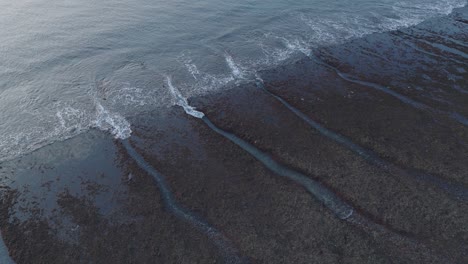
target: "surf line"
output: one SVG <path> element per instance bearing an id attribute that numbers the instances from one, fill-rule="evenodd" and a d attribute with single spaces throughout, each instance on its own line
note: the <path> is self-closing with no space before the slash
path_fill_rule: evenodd
<path id="1" fill-rule="evenodd" d="M 167 84 L 175 100 L 175 104 L 183 108 L 187 114 L 202 120 L 206 125 L 214 131 L 237 145 L 250 154 L 262 163 L 269 169 L 278 175 L 285 177 L 301 185 L 318 200 L 322 202 L 325 206 L 341 219 L 345 220 L 353 214 L 354 210 L 350 205 L 343 201 L 331 191 L 319 182 L 313 180 L 301 173 L 288 168 L 275 161 L 268 155 L 264 153 L 249 143 L 241 139 L 235 135 L 219 128 L 209 120 L 205 114 L 197 110 L 188 104 L 187 100 L 172 84 L 171 79 L 167 76 Z"/>
<path id="2" fill-rule="evenodd" d="M 240 257 L 238 252 L 232 244 L 223 234 L 213 227 L 207 222 L 188 210 L 179 205 L 174 198 L 168 184 L 167 183 L 164 176 L 157 171 L 148 163 L 144 159 L 133 147 L 127 139 L 121 141 L 128 154 L 133 158 L 140 168 L 141 168 L 153 177 L 160 191 L 165 207 L 177 217 L 187 222 L 195 227 L 200 231 L 208 236 L 220 250 L 224 253 L 225 263 L 232 264 L 236 264 L 247 263 L 247 261 L 241 257 Z"/>
<path id="3" fill-rule="evenodd" d="M 337 68 L 323 61 L 316 56 L 310 56 L 310 58 L 319 64 L 332 70 L 341 78 L 346 81 L 349 82 L 369 87 L 379 91 L 383 92 L 392 96 L 404 103 L 409 105 L 417 109 L 421 110 L 425 110 L 432 113 L 441 115 L 446 116 L 464 126 L 468 127 L 468 119 L 462 115 L 456 112 L 449 112 L 436 109 L 422 103 L 414 100 L 406 96 L 396 92 L 384 86 L 378 84 L 356 79 L 351 77 L 337 69 Z"/>
<path id="4" fill-rule="evenodd" d="M 325 127 L 319 123 L 313 120 L 296 108 L 287 102 L 281 97 L 271 92 L 265 87 L 262 79 L 257 74 L 256 79 L 256 86 L 277 100 L 293 113 L 313 128 L 326 137 L 344 146 L 360 156 L 369 163 L 381 168 L 385 171 L 395 174 L 405 175 L 430 184 L 443 190 L 454 198 L 465 201 L 468 200 L 468 189 L 464 188 L 463 186 L 445 181 L 435 176 L 417 171 L 411 171 L 402 169 L 391 163 L 380 158 L 377 154 L 370 150 L 364 148 L 355 143 L 351 140 Z"/>
<path id="5" fill-rule="evenodd" d="M 377 234 L 396 245 L 396 250 L 403 248 L 409 248 L 414 251 L 419 252 L 424 252 L 427 257 L 427 261 L 435 259 L 442 259 L 438 255 L 424 245 L 410 238 L 405 237 L 386 227 L 373 221 L 362 215 L 350 205 L 341 199 L 325 186 L 301 173 L 288 168 L 274 161 L 269 155 L 264 153 L 249 143 L 241 139 L 235 135 L 221 129 L 211 122 L 206 115 L 202 112 L 189 105 L 187 100 L 172 84 L 171 79 L 167 76 L 167 85 L 175 100 L 174 104 L 182 107 L 187 114 L 201 120 L 211 129 L 232 142 L 250 154 L 276 174 L 292 180 L 302 186 L 319 201 L 323 203 L 326 207 L 340 219 L 370 232 Z M 445 257 L 441 257 L 444 261 Z"/>

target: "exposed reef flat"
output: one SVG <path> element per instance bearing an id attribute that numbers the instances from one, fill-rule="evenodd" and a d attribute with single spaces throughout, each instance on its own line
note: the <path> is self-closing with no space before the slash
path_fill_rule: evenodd
<path id="1" fill-rule="evenodd" d="M 468 87 L 468 7 L 456 9 L 450 16 L 429 20 L 419 25 L 397 31 L 371 35 L 339 45 L 319 48 L 309 56 L 299 56 L 280 67 L 257 73 L 258 80 L 240 82 L 224 92 L 196 98 L 175 98 L 200 110 L 213 126 L 197 116 L 187 115 L 182 107 L 176 106 L 128 118 L 134 132 L 127 142 L 116 140 L 102 132 L 93 130 L 66 141 L 52 144 L 20 158 L 0 164 L 1 196 L 0 225 L 3 238 L 15 263 L 274 263 L 465 263 L 468 259 Z M 244 141 L 283 168 L 300 173 L 333 194 L 333 199 L 344 202 L 353 213 L 340 216 L 324 201 L 313 195 L 301 184 L 281 175 L 223 134 L 221 130 Z M 161 194 L 170 190 L 173 200 L 207 227 L 198 229 L 177 215 Z M 238 258 L 227 258 L 212 237 L 225 239 Z M 148 172 L 152 167 L 164 178 L 166 189 Z M 135 161 L 125 144 L 131 146 L 145 163 Z M 210 230 L 216 230 L 216 236 L 210 236 Z"/>

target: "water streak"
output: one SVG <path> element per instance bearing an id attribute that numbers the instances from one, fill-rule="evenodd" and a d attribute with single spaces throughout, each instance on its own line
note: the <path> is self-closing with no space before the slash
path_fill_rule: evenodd
<path id="1" fill-rule="evenodd" d="M 428 45 L 443 52 L 450 53 L 456 55 L 465 59 L 468 59 L 468 55 L 462 51 L 459 50 L 445 45 L 440 43 L 435 43 L 431 42 L 419 37 L 412 36 L 411 34 L 405 33 L 404 33 L 400 31 L 400 33 L 402 33 L 406 36 L 416 41 L 416 42 L 420 42 Z M 457 61 L 458 63 L 458 59 L 453 61 Z M 451 58 L 447 58 L 445 59 L 449 59 Z"/>
<path id="2" fill-rule="evenodd" d="M 464 126 L 468 126 L 468 118 L 467 118 L 464 116 L 456 112 L 452 112 L 450 116 L 454 119 L 458 121 L 460 123 L 466 125 Z"/>
<path id="3" fill-rule="evenodd" d="M 418 52 L 428 55 L 432 57 L 439 58 L 439 59 L 451 61 L 460 64 L 466 64 L 452 57 L 442 56 L 426 50 L 420 48 L 415 44 L 411 43 L 407 41 L 402 41 L 404 42 L 400 42 L 404 45 Z M 398 35 L 396 35 L 400 37 L 402 36 Z"/>
<path id="4" fill-rule="evenodd" d="M 450 42 L 456 45 L 466 48 L 468 48 L 468 44 L 448 36 L 427 30 L 423 31 L 420 29 L 414 29 L 419 31 L 423 34 L 428 34 L 441 39 L 445 40 L 446 42 Z"/>
<path id="5" fill-rule="evenodd" d="M 315 61 L 320 64 L 332 70 L 341 78 L 346 81 L 357 84 L 369 87 L 385 93 L 390 95 L 394 97 L 404 103 L 421 110 L 425 110 L 433 113 L 442 115 L 446 116 L 459 123 L 465 126 L 468 126 L 467 118 L 460 114 L 455 112 L 448 112 L 436 109 L 429 106 L 420 102 L 414 100 L 408 97 L 394 91 L 384 86 L 374 83 L 356 79 L 351 77 L 344 73 L 343 73 L 336 68 L 316 58 Z"/>
<path id="6" fill-rule="evenodd" d="M 124 139 L 129 138 L 132 132 L 130 127 L 130 123 L 122 116 L 116 113 L 111 113 L 106 109 L 96 100 L 95 102 L 96 106 L 97 116 L 93 126 L 105 131 L 109 131 L 117 139 Z"/>
<path id="7" fill-rule="evenodd" d="M 236 249 L 231 244 L 227 238 L 221 233 L 204 220 L 197 216 L 193 213 L 179 205 L 174 198 L 168 184 L 167 183 L 164 176 L 157 171 L 148 163 L 144 159 L 132 146 L 128 140 L 123 140 L 122 143 L 128 153 L 137 163 L 140 167 L 153 177 L 160 191 L 165 206 L 168 210 L 179 218 L 189 223 L 208 236 L 223 253 L 226 261 L 226 263 L 245 263 L 246 261 L 239 257 Z"/>
<path id="8" fill-rule="evenodd" d="M 13 264 L 15 263 L 12 259 L 9 254 L 8 249 L 5 244 L 2 238 L 2 234 L 0 232 L 0 263 L 5 264 Z"/>
<path id="9" fill-rule="evenodd" d="M 311 179 L 305 175 L 280 164 L 273 160 L 268 154 L 264 153 L 252 145 L 233 134 L 221 129 L 211 122 L 206 115 L 200 118 L 211 129 L 237 145 L 250 154 L 272 171 L 277 174 L 292 180 L 301 185 L 310 193 L 320 201 L 340 219 L 345 221 L 371 233 L 375 236 L 379 236 L 395 245 L 397 250 L 401 250 L 401 248 L 407 248 L 417 252 L 421 252 L 422 257 L 426 260 L 441 260 L 446 261 L 447 257 L 436 255 L 433 251 L 417 241 L 402 235 L 392 229 L 373 221 L 356 211 L 348 204 L 342 200 L 326 187 L 320 183 Z M 355 146 L 359 149 L 365 153 L 365 150 L 356 145 Z M 184 105 L 178 105 L 183 107 L 185 109 Z"/>
<path id="10" fill-rule="evenodd" d="M 360 156 L 370 163 L 394 174 L 399 174 L 409 176 L 437 187 L 445 191 L 454 197 L 461 200 L 468 200 L 468 189 L 459 184 L 449 182 L 438 177 L 426 173 L 401 169 L 391 163 L 380 158 L 377 154 L 370 150 L 368 150 L 356 144 L 349 139 L 331 130 L 326 128 L 319 123 L 313 120 L 280 97 L 266 89 L 261 78 L 258 77 L 256 82 L 257 86 L 280 102 L 292 112 L 313 128 L 320 132 L 323 135 L 344 146 Z M 463 121 L 463 116 L 458 116 L 454 113 L 455 118 L 459 118 Z M 468 120 L 465 120 L 468 125 Z"/>
<path id="11" fill-rule="evenodd" d="M 243 79 L 245 74 L 243 70 L 235 63 L 231 55 L 227 54 L 225 54 L 225 58 L 226 62 L 230 69 L 234 78 Z"/>
<path id="12" fill-rule="evenodd" d="M 189 105 L 186 98 L 182 96 L 182 95 L 179 90 L 174 87 L 173 85 L 170 77 L 166 77 L 167 84 L 171 93 L 172 94 L 176 104 L 183 107 L 186 113 L 197 118 L 202 118 L 205 114 L 199 111 L 198 111 L 193 107 Z"/>
<path id="13" fill-rule="evenodd" d="M 311 179 L 307 176 L 301 173 L 288 168 L 275 161 L 268 155 L 264 153 L 247 142 L 230 133 L 223 130 L 214 125 L 205 115 L 194 116 L 191 111 L 192 108 L 187 104 L 187 100 L 182 97 L 184 99 L 176 99 L 176 104 L 182 107 L 187 114 L 202 119 L 212 130 L 228 139 L 249 153 L 262 163 L 269 169 L 279 175 L 288 178 L 301 185 L 326 206 L 341 219 L 346 219 L 352 215 L 354 211 L 352 207 L 342 200 L 326 187 L 320 183 Z M 172 87 L 174 96 L 180 95 L 176 88 Z"/>
<path id="14" fill-rule="evenodd" d="M 288 103 L 282 98 L 271 92 L 264 87 L 263 80 L 257 78 L 256 85 L 268 94 L 273 97 L 280 102 L 285 106 L 292 112 L 308 124 L 313 128 L 317 130 L 322 134 L 331 139 L 345 146 L 365 159 L 369 162 L 379 166 L 385 167 L 386 163 L 380 159 L 378 157 L 376 154 L 356 144 L 349 139 L 341 135 L 326 128 L 319 123 L 311 119 L 306 115 Z"/>
<path id="15" fill-rule="evenodd" d="M 352 215 L 354 211 L 352 207 L 342 200 L 326 187 L 320 183 L 311 179 L 307 176 L 303 174 L 288 168 L 276 162 L 269 156 L 245 141 L 232 134 L 221 129 L 216 126 L 205 116 L 202 119 L 212 130 L 223 136 L 243 149 L 256 158 L 272 171 L 281 176 L 288 178 L 301 185 L 315 197 L 320 201 L 341 219 L 346 219 Z"/>

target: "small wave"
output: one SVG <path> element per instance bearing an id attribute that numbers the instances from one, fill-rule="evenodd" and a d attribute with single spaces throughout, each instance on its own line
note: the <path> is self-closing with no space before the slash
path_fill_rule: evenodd
<path id="1" fill-rule="evenodd" d="M 234 59 L 230 54 L 225 53 L 223 56 L 225 62 L 228 69 L 227 73 L 217 74 L 213 74 L 204 72 L 198 69 L 197 65 L 193 63 L 190 58 L 186 58 L 180 61 L 185 67 L 187 71 L 193 78 L 188 82 L 183 85 L 190 87 L 187 92 L 189 97 L 192 96 L 200 96 L 208 94 L 211 92 L 221 89 L 231 83 L 239 84 L 239 83 L 248 81 L 252 79 L 253 67 L 244 67 L 244 65 L 237 62 Z M 166 83 L 169 84 L 166 76 Z"/>
<path id="2" fill-rule="evenodd" d="M 306 14 L 300 14 L 300 20 L 310 28 L 311 32 L 306 38 L 308 38 L 307 43 L 310 46 L 318 46 L 323 45 L 338 44 L 353 38 L 359 38 L 369 34 L 390 31 L 415 25 L 435 16 L 447 15 L 452 12 L 454 8 L 462 7 L 468 3 L 464 0 L 428 1 L 420 0 L 418 1 L 401 1 L 388 7 L 383 6 L 382 12 L 372 11 L 363 14 L 359 14 L 350 12 L 342 12 L 332 17 L 311 17 Z M 297 49 L 294 44 L 291 49 Z"/>
<path id="3" fill-rule="evenodd" d="M 115 105 L 134 106 L 144 106 L 148 104 L 152 101 L 154 101 L 148 94 L 148 93 L 141 88 L 129 86 L 126 86 L 120 89 L 109 93 L 108 96 L 110 98 L 110 102 Z"/>
<path id="4" fill-rule="evenodd" d="M 0 161 L 10 160 L 36 150 L 57 141 L 62 141 L 75 136 L 89 129 L 91 120 L 89 113 L 86 110 L 73 107 L 73 106 L 58 103 L 52 105 L 44 112 L 40 114 L 28 113 L 28 115 L 19 115 L 20 118 L 7 122 L 8 126 L 4 133 L 0 135 Z"/>
<path id="5" fill-rule="evenodd" d="M 262 65 L 262 64 L 268 66 L 266 67 L 271 67 L 275 66 L 291 57 L 292 54 L 296 51 L 288 48 L 278 48 L 269 46 L 262 43 L 257 44 L 259 45 L 263 53 L 266 57 L 262 62 L 258 62 L 257 64 Z"/>
<path id="6" fill-rule="evenodd" d="M 71 130 L 69 131 L 78 130 L 82 130 L 83 128 L 87 128 L 87 126 L 82 124 L 84 119 L 85 121 L 86 119 L 86 113 L 76 108 L 70 106 L 66 106 L 62 108 L 58 110 L 57 109 L 56 115 L 59 120 L 59 122 L 64 130 Z"/>
<path id="7" fill-rule="evenodd" d="M 94 98 L 95 105 L 83 102 L 84 104 L 80 108 L 73 104 L 61 103 L 55 103 L 39 115 L 35 114 L 31 116 L 24 116 L 20 119 L 11 121 L 12 125 L 6 127 L 11 129 L 5 131 L 0 137 L 0 161 L 10 160 L 21 156 L 58 141 L 63 141 L 74 137 L 93 128 L 96 128 L 111 133 L 115 138 L 124 139 L 129 137 L 131 133 L 130 124 L 122 115 L 109 111 L 100 103 Z M 15 123 L 20 121 L 20 126 Z"/>
<path id="8" fill-rule="evenodd" d="M 204 113 L 198 111 L 193 107 L 189 105 L 187 99 L 184 97 L 182 95 L 178 89 L 174 87 L 172 83 L 171 78 L 167 76 L 166 79 L 167 84 L 171 93 L 172 94 L 175 101 L 175 104 L 181 106 L 187 114 L 197 118 L 200 118 L 204 117 Z"/>
<path id="9" fill-rule="evenodd" d="M 200 73 L 196 65 L 192 63 L 190 62 L 192 61 L 187 61 L 185 64 L 186 67 L 195 80 L 198 80 L 197 76 L 201 75 L 200 74 Z"/>
<path id="10" fill-rule="evenodd" d="M 229 67 L 234 78 L 243 79 L 245 78 L 245 73 L 243 69 L 241 69 L 241 67 L 235 63 L 231 55 L 227 54 L 225 54 L 225 58 L 226 62 Z"/>
<path id="11" fill-rule="evenodd" d="M 400 1 L 393 5 L 392 7 L 395 11 L 404 13 L 408 16 L 412 16 L 419 15 L 424 18 L 425 17 L 437 15 L 447 15 L 453 11 L 453 9 L 465 6 L 468 2 L 465 0 L 450 0 L 436 1 L 419 0 L 415 1 Z"/>
<path id="12" fill-rule="evenodd" d="M 291 41 L 285 38 L 284 37 L 284 41 L 287 48 L 294 51 L 298 51 L 309 57 L 311 55 L 312 51 L 309 47 L 309 45 L 303 41 L 297 39 L 291 40 Z"/>
<path id="13" fill-rule="evenodd" d="M 169 99 L 167 93 L 161 92 L 161 89 L 155 89 L 155 84 L 164 79 L 159 74 L 145 66 L 143 63 L 129 63 L 100 79 L 95 81 L 96 85 L 96 89 L 90 92 L 90 97 L 100 100 L 108 110 L 117 111 L 123 116 L 132 115 L 141 112 L 152 110 L 156 107 L 160 107 L 164 105 L 165 99 Z"/>
<path id="14" fill-rule="evenodd" d="M 131 136 L 132 131 L 130 127 L 130 123 L 122 116 L 116 113 L 112 113 L 105 109 L 100 103 L 96 101 L 96 109 L 97 113 L 96 118 L 93 125 L 101 130 L 110 132 L 117 139 L 125 139 Z"/>
<path id="15" fill-rule="evenodd" d="M 190 93 L 191 96 L 205 94 L 214 91 L 223 87 L 236 79 L 230 74 L 213 74 L 204 72 L 200 70 L 197 65 L 193 62 L 191 58 L 184 54 L 179 58 L 179 62 L 183 64 L 188 72 L 193 77 L 194 81 L 188 84 L 191 86 Z"/>

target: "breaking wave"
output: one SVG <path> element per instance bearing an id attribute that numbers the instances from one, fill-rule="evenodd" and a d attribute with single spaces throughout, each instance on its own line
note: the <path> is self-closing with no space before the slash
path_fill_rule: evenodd
<path id="1" fill-rule="evenodd" d="M 69 102 L 69 104 L 60 102 L 53 104 L 45 111 L 41 114 L 35 113 L 23 113 L 20 119 L 11 121 L 12 123 L 16 122 L 20 122 L 27 118 L 31 122 L 26 126 L 9 126 L 10 130 L 6 133 L 0 134 L 0 161 L 10 160 L 22 155 L 36 150 L 42 147 L 57 141 L 62 141 L 76 136 L 93 128 L 99 129 L 110 133 L 117 139 L 127 139 L 132 133 L 129 122 L 122 115 L 115 111 L 111 111 L 105 107 L 95 98 L 84 104 L 81 102 L 80 106 Z"/>
<path id="2" fill-rule="evenodd" d="M 92 125 L 104 131 L 108 131 L 117 139 L 124 139 L 129 138 L 132 132 L 130 127 L 130 123 L 122 116 L 117 113 L 110 112 L 103 107 L 99 102 L 96 102 L 96 106 L 97 114 L 96 118 Z"/>
<path id="3" fill-rule="evenodd" d="M 195 110 L 195 108 L 189 105 L 187 99 L 183 97 L 179 90 L 176 89 L 172 84 L 170 77 L 167 77 L 167 83 L 169 87 L 169 89 L 174 98 L 175 102 L 175 104 L 180 106 L 183 107 L 184 111 L 188 114 L 194 117 L 199 118 L 201 118 L 205 115 L 202 112 Z"/>
<path id="4" fill-rule="evenodd" d="M 330 13 L 317 14 L 301 9 L 282 15 L 281 19 L 275 20 L 254 32 L 248 28 L 236 35 L 236 45 L 230 46 L 224 42 L 216 43 L 209 47 L 208 55 L 195 49 L 193 56 L 183 56 L 172 60 L 181 62 L 187 73 L 187 78 L 177 78 L 186 97 L 196 96 L 218 91 L 231 84 L 254 80 L 257 71 L 275 67 L 296 54 L 310 56 L 311 50 L 317 46 L 335 44 L 374 33 L 392 30 L 413 25 L 432 17 L 449 14 L 453 9 L 466 5 L 466 0 L 447 0 L 441 1 L 425 0 L 386 2 L 375 9 L 358 12 L 338 8 Z M 126 66 L 111 73 L 111 78 L 104 78 L 97 85 L 98 92 L 91 96 L 83 94 L 81 85 L 72 95 L 79 98 L 63 98 L 59 101 L 48 102 L 50 94 L 42 95 L 43 91 L 36 87 L 34 82 L 20 85 L 14 89 L 3 90 L 0 100 L 0 112 L 4 113 L 0 127 L 0 161 L 16 157 L 56 141 L 68 139 L 93 128 L 101 129 L 107 131 L 117 138 L 127 138 L 131 133 L 130 123 L 124 118 L 148 108 L 152 109 L 170 99 L 158 89 L 166 82 L 171 89 L 171 79 L 149 82 L 146 87 L 124 82 L 128 80 L 151 79 L 153 74 L 144 75 L 132 74 L 144 71 L 145 65 L 126 62 Z M 162 70 L 157 68 L 156 72 L 164 72 L 168 75 L 174 76 L 181 72 L 179 66 Z M 200 117 L 200 112 L 186 107 L 186 101 L 179 100 L 186 110 L 190 110 L 193 116 Z M 181 54 L 180 50 L 173 53 L 174 57 Z M 115 77 L 118 81 L 112 82 Z M 211 56 L 209 60 L 204 57 Z"/>

